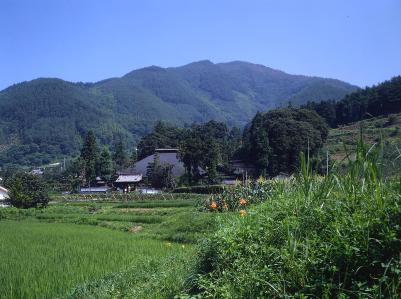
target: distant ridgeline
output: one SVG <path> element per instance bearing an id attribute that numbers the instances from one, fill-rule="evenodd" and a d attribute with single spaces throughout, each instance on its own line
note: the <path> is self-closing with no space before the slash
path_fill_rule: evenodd
<path id="1" fill-rule="evenodd" d="M 199 123 L 214 120 L 226 123 L 230 127 L 234 126 L 243 127 L 253 118 L 257 111 L 266 111 L 278 107 L 284 107 L 291 103 L 295 106 L 301 105 L 311 100 L 342 99 L 345 95 L 357 90 L 357 87 L 338 80 L 287 74 L 264 66 L 245 62 L 232 62 L 215 64 L 209 61 L 200 61 L 180 67 L 172 68 L 149 67 L 133 71 L 119 78 L 112 78 L 94 83 L 72 83 L 57 79 L 43 78 L 14 85 L 0 92 L 0 167 L 16 164 L 30 166 L 38 166 L 77 155 L 82 145 L 82 140 L 88 130 L 92 129 L 100 144 L 109 145 L 115 144 L 119 140 L 123 140 L 126 148 L 132 149 L 142 137 L 151 131 L 157 121 L 166 121 L 174 125 L 183 126 L 195 122 Z"/>
<path id="2" fill-rule="evenodd" d="M 356 91 L 346 96 L 342 100 L 337 102 L 333 100 L 329 101 L 313 102 L 309 102 L 303 107 L 309 109 L 314 110 L 321 116 L 326 119 L 327 123 L 332 127 L 358 121 L 367 118 L 401 112 L 401 76 L 397 76 L 376 86 L 370 87 Z"/>

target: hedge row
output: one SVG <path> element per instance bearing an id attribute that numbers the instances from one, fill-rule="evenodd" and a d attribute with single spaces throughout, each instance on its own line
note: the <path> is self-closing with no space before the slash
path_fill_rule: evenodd
<path id="1" fill-rule="evenodd" d="M 187 193 L 206 194 L 215 194 L 223 192 L 225 185 L 200 185 L 200 186 L 180 187 L 177 188 L 173 190 L 173 193 Z"/>

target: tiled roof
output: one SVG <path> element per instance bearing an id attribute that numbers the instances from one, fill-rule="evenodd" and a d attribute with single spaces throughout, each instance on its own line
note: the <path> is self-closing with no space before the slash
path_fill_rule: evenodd
<path id="1" fill-rule="evenodd" d="M 138 182 L 142 180 L 142 175 L 119 175 L 119 176 L 115 182 L 118 183 L 125 183 Z"/>

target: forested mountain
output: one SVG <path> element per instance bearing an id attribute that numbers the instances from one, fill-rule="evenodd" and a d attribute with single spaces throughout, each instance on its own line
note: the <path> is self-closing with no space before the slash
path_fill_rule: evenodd
<path id="1" fill-rule="evenodd" d="M 215 120 L 225 122 L 229 125 L 243 126 L 259 111 L 265 111 L 276 107 L 285 106 L 290 102 L 294 105 L 304 104 L 308 101 L 338 100 L 358 88 L 347 83 L 332 79 L 292 75 L 260 65 L 239 61 L 215 64 L 209 61 L 200 61 L 180 67 L 164 68 L 153 66 L 133 71 L 120 78 L 113 78 L 94 83 L 72 83 L 57 79 L 42 78 L 14 85 L 0 92 L 0 167 L 7 164 L 40 165 L 61 157 L 76 154 L 82 143 L 82 138 L 89 129 L 93 130 L 101 143 L 112 144 L 122 139 L 129 147 L 151 129 L 157 121 L 162 120 L 178 125 Z"/>
<path id="2" fill-rule="evenodd" d="M 376 86 L 369 87 L 353 92 L 340 101 L 333 101 L 309 102 L 303 107 L 314 110 L 324 118 L 325 118 L 328 124 L 333 127 L 377 116 L 384 116 L 395 113 L 401 113 L 401 76 L 397 76 Z"/>

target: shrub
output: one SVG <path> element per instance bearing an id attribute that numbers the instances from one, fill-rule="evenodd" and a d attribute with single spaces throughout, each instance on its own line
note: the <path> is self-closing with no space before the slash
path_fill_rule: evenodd
<path id="1" fill-rule="evenodd" d="M 16 173 L 11 180 L 7 182 L 9 190 L 9 197 L 6 201 L 14 207 L 21 208 L 43 207 L 47 206 L 49 199 L 48 193 L 45 185 L 42 179 L 36 175 L 25 173 Z"/>
<path id="2" fill-rule="evenodd" d="M 174 193 L 187 193 L 206 194 L 212 194 L 221 193 L 224 189 L 225 186 L 223 185 L 202 185 L 198 186 L 183 187 L 175 188 L 173 192 Z"/>

